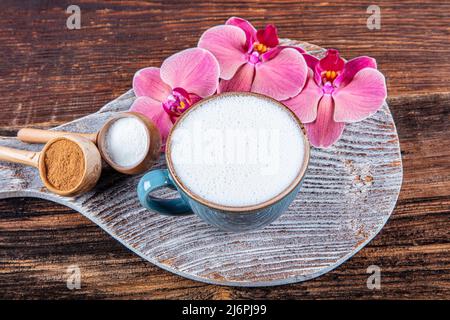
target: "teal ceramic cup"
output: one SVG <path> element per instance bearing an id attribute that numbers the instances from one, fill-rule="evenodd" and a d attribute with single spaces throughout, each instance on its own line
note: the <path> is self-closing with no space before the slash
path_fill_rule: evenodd
<path id="1" fill-rule="evenodd" d="M 206 222 L 224 231 L 241 232 L 260 228 L 274 221 L 287 209 L 298 193 L 308 166 L 310 157 L 310 145 L 305 133 L 304 136 L 304 160 L 296 177 L 284 191 L 272 198 L 256 205 L 246 206 L 226 206 L 211 202 L 190 191 L 177 175 L 172 162 L 170 150 L 172 133 L 187 114 L 206 101 L 215 97 L 211 97 L 203 100 L 193 106 L 179 118 L 173 127 L 168 137 L 166 145 L 166 155 L 167 169 L 159 169 L 148 172 L 141 179 L 137 188 L 137 192 L 140 203 L 146 208 L 163 215 L 178 216 L 189 214 L 195 214 Z M 155 191 L 164 187 L 178 191 L 179 197 L 174 199 L 162 199 L 151 194 Z M 277 101 L 264 96 L 258 95 L 266 99 L 271 99 L 291 112 L 304 132 L 303 126 L 299 119 L 286 107 Z M 252 93 L 244 93 L 251 95 L 257 95 Z"/>

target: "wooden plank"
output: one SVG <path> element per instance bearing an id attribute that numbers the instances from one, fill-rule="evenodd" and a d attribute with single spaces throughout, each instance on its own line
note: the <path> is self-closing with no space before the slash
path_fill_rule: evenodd
<path id="1" fill-rule="evenodd" d="M 393 114 L 401 139 L 402 158 L 404 162 L 404 182 L 402 191 L 400 199 L 409 199 L 429 197 L 440 197 L 449 195 L 450 189 L 450 137 L 449 133 L 450 115 L 450 93 L 429 95 L 407 96 L 389 99 L 390 104 L 393 110 Z"/>

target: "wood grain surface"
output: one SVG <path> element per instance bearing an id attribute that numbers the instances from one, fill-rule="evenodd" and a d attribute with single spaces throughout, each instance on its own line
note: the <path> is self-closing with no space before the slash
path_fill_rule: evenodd
<path id="1" fill-rule="evenodd" d="M 450 116 L 450 88 L 447 80 L 450 75 L 449 13 L 450 5 L 440 1 L 377 1 L 382 13 L 381 30 L 370 31 L 366 27 L 368 3 L 355 1 L 324 3 L 314 1 L 252 2 L 227 1 L 223 2 L 154 1 L 148 2 L 108 2 L 78 1 L 82 11 L 82 30 L 67 30 L 65 9 L 71 3 L 63 1 L 3 1 L 0 5 L 0 100 L 3 112 L 0 121 L 0 134 L 11 135 L 24 126 L 50 127 L 90 113 L 128 89 L 133 73 L 141 67 L 160 64 L 164 57 L 181 49 L 194 46 L 201 32 L 211 25 L 221 23 L 232 14 L 251 19 L 258 27 L 269 21 L 278 25 L 281 36 L 304 40 L 326 47 L 336 47 L 348 58 L 364 54 L 377 58 L 379 67 L 388 78 L 389 102 L 399 133 L 404 165 L 404 183 L 397 208 L 382 232 L 363 250 L 341 267 L 319 278 L 304 283 L 272 288 L 245 289 L 207 285 L 178 277 L 151 265 L 128 251 L 90 222 L 70 209 L 40 200 L 18 199 L 0 201 L 0 285 L 3 298 L 316 298 L 450 298 L 450 218 L 450 138 L 448 133 Z M 70 291 L 66 286 L 66 267 L 77 263 L 83 270 L 82 289 Z M 366 268 L 374 263 L 382 268 L 382 290 L 368 290 Z"/>

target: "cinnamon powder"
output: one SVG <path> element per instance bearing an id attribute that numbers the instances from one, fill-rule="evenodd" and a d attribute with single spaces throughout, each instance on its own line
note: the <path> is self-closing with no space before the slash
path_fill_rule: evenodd
<path id="1" fill-rule="evenodd" d="M 84 155 L 80 147 L 73 141 L 66 139 L 62 139 L 56 141 L 49 146 L 45 153 L 45 157 L 44 161 L 46 172 L 47 181 L 55 188 L 62 191 L 67 191 L 73 189 L 81 182 L 85 167 Z"/>

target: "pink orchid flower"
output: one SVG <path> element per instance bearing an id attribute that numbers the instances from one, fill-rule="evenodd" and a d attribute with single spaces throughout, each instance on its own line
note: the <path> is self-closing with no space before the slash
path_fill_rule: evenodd
<path id="1" fill-rule="evenodd" d="M 199 48 L 193 48 L 184 50 L 173 55 L 168 58 L 162 63 L 161 68 L 150 67 L 142 69 L 136 72 L 133 79 L 133 89 L 137 98 L 131 106 L 130 111 L 138 112 L 144 115 L 153 121 L 160 131 L 164 145 L 169 132 L 176 119 L 193 104 L 203 98 L 211 95 L 215 93 L 217 89 L 220 70 L 219 65 L 216 59 L 209 51 Z"/>
<path id="2" fill-rule="evenodd" d="M 251 91 L 267 95 L 279 100 L 284 100 L 298 95 L 305 83 L 307 76 L 307 66 L 302 55 L 303 49 L 286 46 L 280 46 L 276 27 L 268 24 L 263 30 L 256 30 L 248 21 L 233 16 L 225 24 L 213 27 L 204 32 L 199 41 L 198 46 L 208 50 L 214 54 L 220 64 L 220 81 L 218 92 L 235 91 Z"/>
<path id="3" fill-rule="evenodd" d="M 307 81 L 301 93 L 297 96 L 282 102 L 296 113 L 304 124 L 311 144 L 317 147 L 328 148 L 340 138 L 346 123 L 357 122 L 370 116 L 380 109 L 383 104 L 387 94 L 385 79 L 382 73 L 377 70 L 376 61 L 372 58 L 364 56 L 355 58 L 347 62 L 340 57 L 337 50 L 329 49 L 324 58 L 320 60 L 308 54 L 303 54 L 310 68 Z"/>

